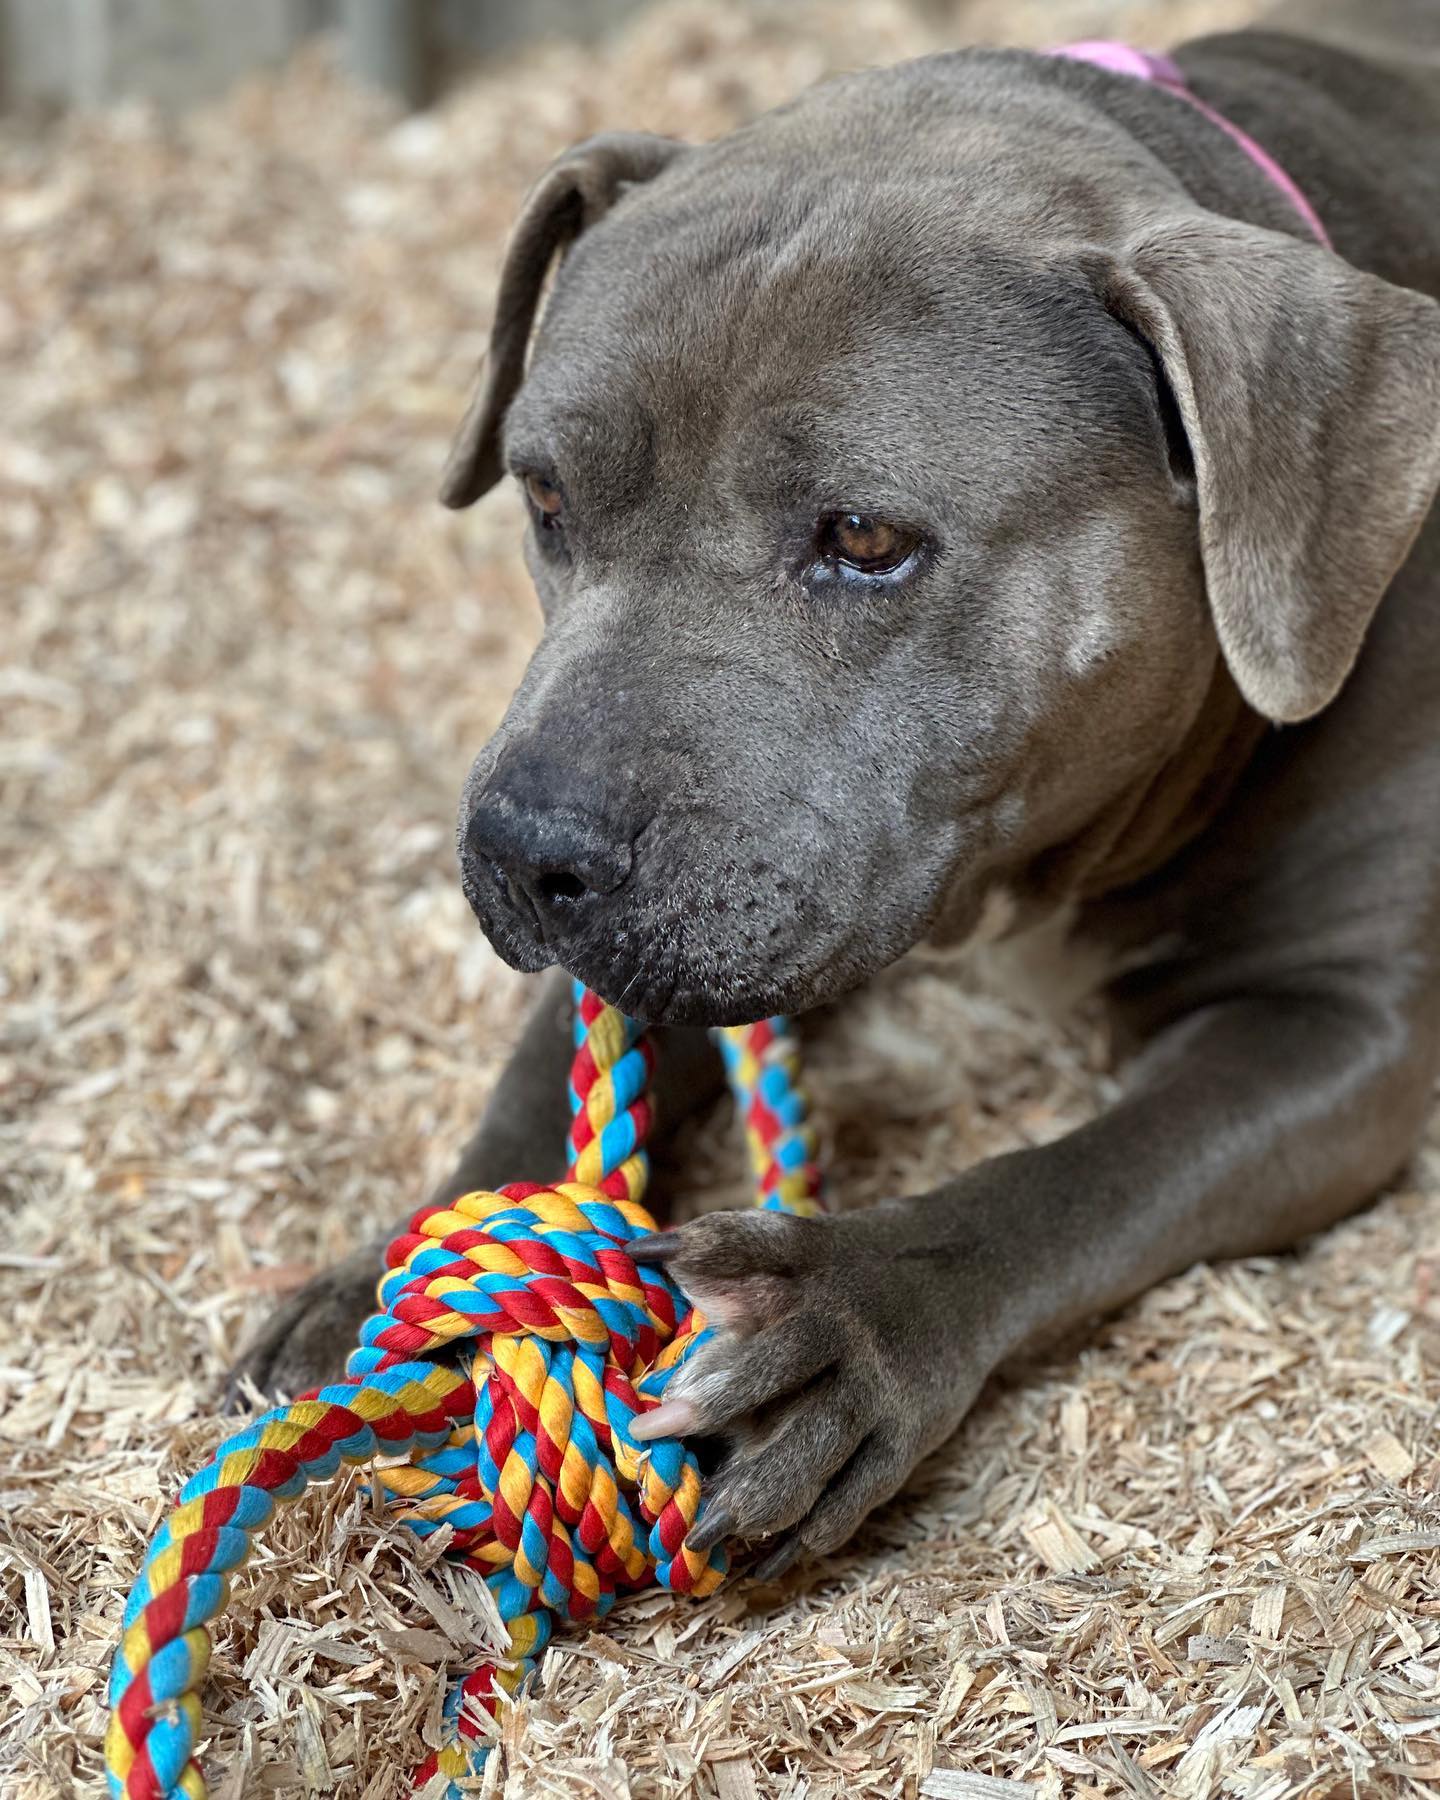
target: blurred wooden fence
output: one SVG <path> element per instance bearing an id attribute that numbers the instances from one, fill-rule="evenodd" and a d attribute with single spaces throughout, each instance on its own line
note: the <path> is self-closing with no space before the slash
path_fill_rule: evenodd
<path id="1" fill-rule="evenodd" d="M 423 104 L 449 67 L 471 55 L 541 34 L 589 36 L 613 23 L 638 0 L 0 0 L 0 102 L 36 101 L 88 107 L 138 95 L 176 106 L 213 94 L 247 72 L 280 63 L 313 30 L 329 28 L 340 31 L 347 61 L 359 78 L 385 88 L 410 104 Z"/>

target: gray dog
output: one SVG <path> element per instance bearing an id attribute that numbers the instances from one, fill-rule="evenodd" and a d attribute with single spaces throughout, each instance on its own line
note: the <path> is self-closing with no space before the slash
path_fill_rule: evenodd
<path id="1" fill-rule="evenodd" d="M 1123 1099 L 1071 1136 L 973 1167 L 933 1192 L 821 1222 L 722 1212 L 660 1235 L 647 1247 L 723 1325 L 654 1424 L 725 1440 L 699 1542 L 782 1533 L 768 1566 L 836 1546 L 956 1427 L 991 1370 L 1027 1340 L 1108 1309 L 1189 1263 L 1287 1247 L 1366 1201 L 1406 1160 L 1426 1116 L 1440 1053 L 1440 508 L 1440 266 L 1440 9 L 1430 0 L 1308 14 L 1303 34 L 1268 28 L 1193 41 L 1176 54 L 1190 93 L 1082 62 L 1021 53 L 955 53 L 835 80 L 711 146 L 608 134 L 568 152 L 534 190 L 508 248 L 487 365 L 444 478 L 447 504 L 470 504 L 509 471 L 524 486 L 546 633 L 504 721 L 465 784 L 460 837 L 464 891 L 499 953 L 526 971 L 560 965 L 662 1029 L 662 1116 L 671 1126 L 720 1087 L 702 1025 L 815 1009 L 910 950 L 1066 917 L 1073 938 L 1111 957 L 1110 1004 L 1130 1070 Z M 564 1011 L 550 985 L 446 1194 L 559 1170 L 564 1126 Z M 370 1249 L 293 1300 L 241 1365 L 263 1385 L 302 1386 L 333 1371 L 369 1299 L 377 1259 Z M 1217 113 L 1255 139 L 1299 190 L 1220 124 Z M 537 332 L 543 283 L 563 257 Z"/>

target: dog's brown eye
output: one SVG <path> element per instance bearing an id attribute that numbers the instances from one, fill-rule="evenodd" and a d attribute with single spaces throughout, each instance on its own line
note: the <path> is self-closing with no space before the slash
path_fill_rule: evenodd
<path id="1" fill-rule="evenodd" d="M 558 527 L 563 503 L 561 491 L 558 485 L 547 477 L 533 472 L 525 476 L 524 483 L 528 498 L 536 512 L 542 527 L 549 529 Z"/>
<path id="2" fill-rule="evenodd" d="M 883 519 L 860 513 L 837 513 L 825 517 L 820 523 L 818 545 L 823 557 L 866 574 L 883 574 L 897 569 L 911 557 L 920 542 L 917 533 Z"/>

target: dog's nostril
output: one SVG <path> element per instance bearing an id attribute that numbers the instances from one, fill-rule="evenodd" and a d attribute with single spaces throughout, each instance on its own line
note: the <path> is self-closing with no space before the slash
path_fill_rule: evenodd
<path id="1" fill-rule="evenodd" d="M 462 859 L 470 868 L 469 878 L 486 896 L 492 883 L 504 910 L 530 916 L 532 929 L 543 920 L 544 929 L 567 933 L 577 928 L 600 900 L 617 892 L 632 871 L 631 835 L 614 829 L 604 818 L 576 805 L 542 804 L 547 788 L 561 778 L 551 775 L 528 783 L 538 796 L 488 792 L 479 798 L 465 825 Z"/>
<path id="2" fill-rule="evenodd" d="M 539 899 L 548 904 L 577 901 L 588 891 L 584 882 L 571 872 L 551 872 L 540 876 L 536 885 Z"/>

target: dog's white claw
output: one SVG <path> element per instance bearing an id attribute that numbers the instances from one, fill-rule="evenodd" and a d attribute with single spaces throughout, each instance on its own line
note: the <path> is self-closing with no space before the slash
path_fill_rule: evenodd
<path id="1" fill-rule="evenodd" d="M 631 1435 L 634 1440 L 646 1442 L 667 1437 L 681 1436 L 693 1429 L 697 1421 L 696 1408 L 687 1400 L 667 1400 L 648 1412 L 636 1416 L 631 1425 Z"/>

